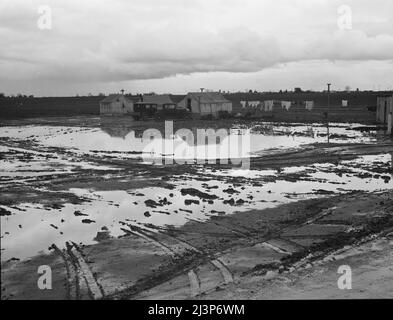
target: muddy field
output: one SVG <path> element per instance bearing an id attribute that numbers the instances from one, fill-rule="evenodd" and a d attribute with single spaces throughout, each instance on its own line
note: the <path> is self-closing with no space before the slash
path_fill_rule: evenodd
<path id="1" fill-rule="evenodd" d="M 148 299 L 152 298 L 177 299 L 211 297 L 220 298 L 219 291 L 234 292 L 246 284 L 258 278 L 265 287 L 271 285 L 263 282 L 278 275 L 293 274 L 322 261 L 343 248 L 353 248 L 377 239 L 385 241 L 384 251 L 392 253 L 393 203 L 392 161 L 393 141 L 375 128 L 359 124 L 333 123 L 330 128 L 330 144 L 327 143 L 325 124 L 275 123 L 256 121 L 179 121 L 173 124 L 173 133 L 182 128 L 194 132 L 199 128 L 225 129 L 233 135 L 226 143 L 231 146 L 247 135 L 250 148 L 237 153 L 231 149 L 220 149 L 218 156 L 215 152 L 220 144 L 212 139 L 207 145 L 192 143 L 175 133 L 165 136 L 165 123 L 133 122 L 126 118 L 101 119 L 96 117 L 47 118 L 1 121 L 0 133 L 1 294 L 3 299 Z M 53 273 L 53 288 L 50 292 L 37 289 L 37 268 L 41 265 L 50 265 Z M 221 295 L 227 297 L 270 298 L 254 288 L 255 296 L 251 292 Z M 146 129 L 154 129 L 164 137 L 153 140 L 146 135 Z M 174 151 L 163 148 L 169 142 L 175 145 Z M 280 298 L 282 291 L 271 297 Z M 387 267 L 383 276 L 391 271 Z"/>

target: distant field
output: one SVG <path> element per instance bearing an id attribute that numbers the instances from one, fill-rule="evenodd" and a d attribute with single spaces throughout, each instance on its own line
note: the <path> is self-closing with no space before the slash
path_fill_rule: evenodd
<path id="1" fill-rule="evenodd" d="M 64 116 L 87 115 L 99 115 L 99 101 L 103 99 L 103 97 L 93 96 L 91 97 L 55 97 L 33 98 L 0 98 L 0 117 L 5 118 L 23 118 L 47 116 Z"/>
<path id="2" fill-rule="evenodd" d="M 67 116 L 90 115 L 99 115 L 99 101 L 104 98 L 101 96 L 92 96 L 88 97 L 50 97 L 30 98 L 26 97 L 20 98 L 0 98 L 0 118 L 6 119 L 29 118 L 48 116 Z M 272 112 L 251 111 L 251 117 L 256 117 L 274 121 L 298 121 L 305 122 L 316 121 L 318 122 L 325 121 L 324 114 L 327 109 L 327 94 L 318 92 L 304 92 L 300 93 L 233 93 L 223 95 L 233 103 L 233 113 L 240 113 L 244 115 L 250 111 L 241 108 L 240 101 L 286 100 L 294 102 L 298 101 L 313 100 L 315 105 L 313 111 L 308 111 L 303 107 L 299 105 L 293 105 L 288 111 L 277 108 Z M 375 111 L 377 96 L 387 94 L 384 92 L 340 92 L 331 94 L 330 101 L 329 117 L 331 121 L 340 122 L 354 122 L 371 123 L 375 122 Z M 348 100 L 348 107 L 341 107 L 341 100 Z M 179 95 L 174 97 L 175 101 L 179 101 L 183 96 Z"/>

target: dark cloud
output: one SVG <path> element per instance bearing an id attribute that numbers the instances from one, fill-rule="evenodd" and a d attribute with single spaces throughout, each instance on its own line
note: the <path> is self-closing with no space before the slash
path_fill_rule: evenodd
<path id="1" fill-rule="evenodd" d="M 283 63 L 321 60 L 358 61 L 385 61 L 389 67 L 393 58 L 393 27 L 393 23 L 387 10 L 393 8 L 390 1 L 379 1 L 370 9 L 364 0 L 347 2 L 353 9 L 353 22 L 364 29 L 340 30 L 336 26 L 338 1 L 241 1 L 201 0 L 186 2 L 177 0 L 155 1 L 104 1 L 99 3 L 87 1 L 47 1 L 52 10 L 52 30 L 40 30 L 37 26 L 39 1 L 5 1 L 0 3 L 0 82 L 10 89 L 17 81 L 57 84 L 115 82 L 172 77 L 181 74 L 220 72 L 239 73 L 252 73 L 278 66 Z M 372 18 L 369 29 L 365 29 L 367 13 Z"/>

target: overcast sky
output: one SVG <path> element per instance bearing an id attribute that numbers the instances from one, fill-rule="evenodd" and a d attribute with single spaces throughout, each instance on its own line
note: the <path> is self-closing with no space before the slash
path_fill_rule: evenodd
<path id="1" fill-rule="evenodd" d="M 342 89 L 346 86 L 363 89 L 393 89 L 393 0 L 387 0 L 198 0 L 121 0 L 101 1 L 75 0 L 0 0 L 0 91 L 7 94 L 64 95 L 117 92 L 121 89 L 131 92 L 183 93 L 197 90 L 201 87 L 216 90 L 242 91 L 247 89 L 260 90 L 292 89 L 299 86 L 305 89 L 322 90 L 329 81 L 334 89 Z M 48 29 L 47 11 L 38 12 L 41 5 L 48 5 L 51 10 L 51 28 Z M 351 10 L 351 17 L 342 5 L 347 5 Z"/>

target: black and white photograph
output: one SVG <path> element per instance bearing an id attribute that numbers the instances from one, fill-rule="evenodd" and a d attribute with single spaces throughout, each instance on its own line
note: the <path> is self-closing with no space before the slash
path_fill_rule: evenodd
<path id="1" fill-rule="evenodd" d="M 1 300 L 125 300 L 139 304 L 145 319 L 204 318 L 251 315 L 246 304 L 266 301 L 393 300 L 393 0 L 0 0 L 0 140 Z"/>

